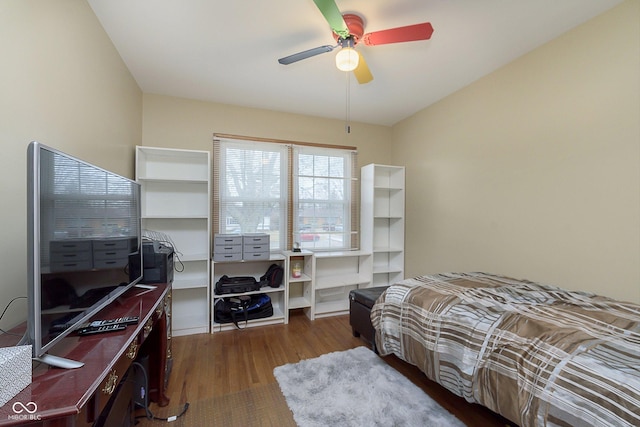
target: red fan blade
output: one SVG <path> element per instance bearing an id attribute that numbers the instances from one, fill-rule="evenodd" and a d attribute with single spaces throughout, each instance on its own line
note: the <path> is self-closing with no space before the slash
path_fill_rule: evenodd
<path id="1" fill-rule="evenodd" d="M 433 26 L 429 23 L 421 23 L 423 24 L 418 24 L 379 31 L 365 34 L 361 40 L 366 45 L 370 46 L 411 41 L 428 40 L 431 36 L 433 32 Z"/>

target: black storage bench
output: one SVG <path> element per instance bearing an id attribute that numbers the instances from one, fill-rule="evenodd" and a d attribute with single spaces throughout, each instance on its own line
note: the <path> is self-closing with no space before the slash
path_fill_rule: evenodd
<path id="1" fill-rule="evenodd" d="M 369 344 L 374 351 L 376 350 L 375 341 L 375 331 L 371 323 L 370 315 L 372 307 L 378 298 L 389 286 L 374 287 L 352 290 L 349 293 L 350 309 L 350 324 L 352 328 L 353 337 L 360 337 Z"/>

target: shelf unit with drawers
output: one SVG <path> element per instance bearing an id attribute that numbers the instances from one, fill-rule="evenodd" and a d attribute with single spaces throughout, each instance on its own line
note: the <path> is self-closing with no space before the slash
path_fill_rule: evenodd
<path id="1" fill-rule="evenodd" d="M 210 304 L 212 313 L 215 313 L 215 304 L 220 298 L 235 297 L 243 295 L 249 295 L 265 293 L 271 298 L 271 302 L 273 306 L 273 316 L 266 318 L 249 320 L 246 325 L 242 322 L 238 325 L 242 328 L 247 327 L 252 327 L 288 323 L 287 286 L 286 273 L 281 284 L 278 288 L 272 288 L 268 286 L 263 287 L 259 290 L 247 292 L 219 295 L 212 291 Z M 217 282 L 224 275 L 231 276 L 254 276 L 259 281 L 261 276 L 265 274 L 270 265 L 275 263 L 285 268 L 286 260 L 284 256 L 280 254 L 270 254 L 268 258 L 259 260 L 252 259 L 248 260 L 226 261 L 214 261 L 212 265 L 211 275 L 211 282 L 214 290 Z M 213 333 L 236 329 L 236 326 L 232 323 L 216 323 L 214 314 L 212 314 L 210 331 Z"/>
<path id="2" fill-rule="evenodd" d="M 340 251 L 336 252 L 316 252 L 314 257 L 315 263 L 314 302 L 314 318 L 345 314 L 349 313 L 349 290 L 371 287 L 372 271 L 372 257 L 370 252 L 362 251 Z"/>
<path id="3" fill-rule="evenodd" d="M 372 272 L 372 286 L 382 286 L 391 284 L 404 278 L 405 198 L 405 168 L 400 166 L 393 166 L 374 164 L 370 164 L 362 167 L 361 172 L 361 249 L 373 253 Z"/>
<path id="4" fill-rule="evenodd" d="M 142 194 L 142 225 L 146 235 L 155 236 L 167 235 L 176 252 L 174 260 L 175 270 L 172 291 L 172 332 L 174 336 L 208 332 L 210 324 L 209 302 L 210 298 L 210 226 L 211 163 L 209 151 L 202 151 L 139 146 L 136 149 L 136 180 L 141 184 Z"/>

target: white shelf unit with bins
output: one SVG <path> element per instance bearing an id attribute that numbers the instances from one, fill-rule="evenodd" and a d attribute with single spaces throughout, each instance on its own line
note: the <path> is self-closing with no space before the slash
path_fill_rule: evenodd
<path id="1" fill-rule="evenodd" d="M 405 227 L 405 167 L 371 164 L 362 167 L 361 172 L 361 249 L 371 251 L 373 255 L 372 276 L 372 286 L 385 286 L 404 279 L 404 249 Z"/>
<path id="2" fill-rule="evenodd" d="M 314 253 L 303 249 L 301 252 L 286 251 L 283 253 L 286 259 L 285 268 L 285 276 L 288 280 L 287 293 L 287 298 L 288 310 L 301 309 L 310 320 L 314 319 L 315 294 L 314 289 L 315 266 L 314 259 Z M 299 277 L 294 277 L 294 266 L 299 263 L 301 268 Z"/>
<path id="3" fill-rule="evenodd" d="M 270 296 L 273 307 L 273 316 L 267 318 L 248 320 L 246 327 L 252 327 L 288 323 L 287 290 L 287 275 L 285 270 L 282 283 L 278 288 L 272 288 L 268 286 L 263 287 L 259 290 L 249 292 L 218 295 L 213 292 L 210 304 L 213 313 L 214 307 L 217 300 L 222 298 L 265 293 Z M 231 276 L 254 276 L 258 281 L 265 274 L 270 265 L 275 263 L 280 265 L 285 268 L 286 260 L 284 256 L 280 254 L 271 254 L 269 259 L 261 260 L 223 261 L 217 262 L 213 262 L 211 277 L 212 288 L 215 289 L 215 283 L 224 275 Z M 222 324 L 215 322 L 214 315 L 211 315 L 211 333 L 237 329 L 233 323 L 226 323 Z M 244 321 L 238 325 L 244 329 Z"/>
<path id="4" fill-rule="evenodd" d="M 314 299 L 314 318 L 345 314 L 349 313 L 349 303 L 348 296 L 350 290 L 370 287 L 372 276 L 372 257 L 370 252 L 362 251 L 340 251 L 336 252 L 315 252 L 315 264 Z"/>
<path id="5" fill-rule="evenodd" d="M 136 146 L 136 179 L 142 186 L 142 200 L 141 204 L 143 229 L 167 234 L 175 246 L 174 263 L 175 267 L 172 291 L 172 334 L 175 336 L 209 332 L 210 318 L 209 304 L 210 298 L 210 238 L 211 234 L 210 207 L 211 190 L 210 186 L 211 168 L 210 153 L 206 151 L 187 150 L 144 146 Z"/>

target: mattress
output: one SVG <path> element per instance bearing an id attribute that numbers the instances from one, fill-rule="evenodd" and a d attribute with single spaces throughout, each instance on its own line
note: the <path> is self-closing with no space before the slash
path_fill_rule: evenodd
<path id="1" fill-rule="evenodd" d="M 371 319 L 376 332 L 376 345 L 381 355 L 393 354 L 418 367 L 430 378 L 467 401 L 481 404 L 522 426 L 640 426 L 640 305 L 611 299 L 583 292 L 569 291 L 551 286 L 484 273 L 448 273 L 410 278 L 392 285 L 383 293 L 372 308 Z"/>

